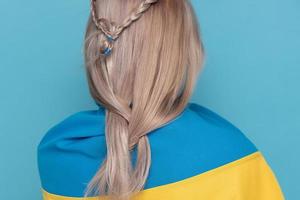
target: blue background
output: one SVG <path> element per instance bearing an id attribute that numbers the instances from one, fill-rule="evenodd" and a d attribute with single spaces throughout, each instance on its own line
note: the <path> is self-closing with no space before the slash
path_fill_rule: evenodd
<path id="1" fill-rule="evenodd" d="M 247 135 L 264 154 L 276 175 L 288 200 L 296 200 L 300 198 L 298 194 L 300 160 L 295 158 L 300 155 L 299 143 L 300 139 L 300 96 L 299 92 L 300 80 L 300 0 L 229 0 L 225 1 L 207 0 L 194 0 L 193 3 L 198 15 L 206 51 L 205 67 L 199 79 L 192 101 L 207 106 L 233 123 Z M 43 134 L 52 126 L 68 115 L 77 111 L 97 108 L 89 95 L 85 77 L 82 54 L 84 29 L 89 11 L 89 2 L 76 0 L 68 1 L 57 0 L 47 1 L 30 0 L 26 1 L 17 0 L 13 1 L 0 0 L 0 89 L 1 93 L 0 104 L 0 199 L 40 199 L 40 185 L 36 161 L 36 147 Z"/>

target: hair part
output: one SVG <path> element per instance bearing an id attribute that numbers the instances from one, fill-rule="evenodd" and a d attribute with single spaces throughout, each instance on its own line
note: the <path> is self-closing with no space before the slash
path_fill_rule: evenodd
<path id="1" fill-rule="evenodd" d="M 107 154 L 99 169 L 90 182 L 85 193 L 85 197 L 92 195 L 102 196 L 107 195 L 110 199 L 123 200 L 128 200 L 144 188 L 148 175 L 151 163 L 151 149 L 147 134 L 169 122 L 180 114 L 186 106 L 192 93 L 204 59 L 204 50 L 200 38 L 197 20 L 189 0 L 130 0 L 124 1 L 114 0 L 93 1 L 94 14 L 92 10 L 87 26 L 84 52 L 87 78 L 91 95 L 96 102 L 105 108 L 105 134 Z M 107 34 L 114 37 L 113 47 L 109 56 L 103 54 L 103 48 L 107 48 Z M 135 147 L 137 151 L 137 157 L 134 165 L 132 162 L 131 153 Z M 101 23 L 105 30 L 98 27 L 97 22 Z"/>

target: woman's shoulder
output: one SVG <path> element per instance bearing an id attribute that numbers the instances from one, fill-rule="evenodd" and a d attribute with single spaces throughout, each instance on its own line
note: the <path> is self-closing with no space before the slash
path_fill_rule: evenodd
<path id="1" fill-rule="evenodd" d="M 84 188 L 96 171 L 106 153 L 104 131 L 104 123 L 105 117 L 103 108 L 92 110 L 86 110 L 73 113 L 66 117 L 49 128 L 42 137 L 37 147 L 37 156 L 38 166 L 42 188 L 47 191 L 57 194 L 66 195 L 75 195 L 81 196 Z"/>
<path id="2" fill-rule="evenodd" d="M 150 175 L 147 180 L 145 188 L 150 188 L 179 181 L 212 170 L 241 159 L 258 151 L 256 147 L 240 129 L 228 120 L 210 109 L 199 104 L 193 103 L 189 103 L 183 112 L 177 119 L 163 127 L 156 130 L 149 134 L 149 139 L 151 147 L 152 156 L 151 171 Z"/>
<path id="3" fill-rule="evenodd" d="M 231 151 L 234 153 L 242 155 L 251 153 L 258 150 L 254 144 L 239 127 L 235 125 L 229 120 L 219 114 L 211 109 L 207 107 L 200 104 L 190 102 L 182 113 L 174 122 L 166 125 L 165 128 L 160 129 L 157 131 L 166 132 L 174 132 L 169 134 L 164 134 L 165 137 L 172 138 L 172 142 L 176 141 L 180 142 L 185 141 L 190 146 L 201 147 L 207 147 L 210 151 L 205 152 L 218 151 L 223 151 L 223 153 Z M 158 135 L 151 132 L 150 137 L 157 137 L 157 139 L 163 139 Z M 206 149 L 200 149 L 204 151 Z"/>
<path id="4" fill-rule="evenodd" d="M 72 113 L 67 116 L 50 127 L 42 137 L 39 143 L 38 148 L 43 146 L 61 139 L 83 138 L 100 135 L 104 135 L 103 128 L 103 121 L 105 116 L 103 110 L 101 108 L 93 110 L 85 110 Z"/>
<path id="5" fill-rule="evenodd" d="M 239 150 L 244 150 L 248 149 L 257 150 L 254 144 L 239 127 L 234 124 L 229 120 L 219 114 L 211 109 L 202 105 L 195 103 L 191 103 L 188 105 L 190 112 L 190 117 L 194 119 L 191 120 L 191 124 L 195 131 L 198 129 L 208 137 L 211 136 L 215 143 L 225 143 L 233 147 L 241 149 Z M 203 136 L 200 132 L 198 135 L 203 138 Z"/>
<path id="6" fill-rule="evenodd" d="M 243 131 L 229 120 L 219 114 L 211 109 L 205 106 L 195 103 L 190 103 L 188 106 L 189 112 L 186 117 L 188 121 L 184 121 L 189 125 L 191 134 L 197 142 L 199 147 L 201 145 L 210 148 L 208 152 L 212 152 L 220 153 L 220 155 L 231 157 L 241 157 L 254 152 L 258 150 L 255 145 L 248 137 L 244 131 Z"/>

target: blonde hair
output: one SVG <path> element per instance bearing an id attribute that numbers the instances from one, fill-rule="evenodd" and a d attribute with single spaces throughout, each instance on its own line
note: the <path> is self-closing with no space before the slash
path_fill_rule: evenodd
<path id="1" fill-rule="evenodd" d="M 199 72 L 202 67 L 204 55 L 203 45 L 200 39 L 197 20 L 189 0 L 125 0 L 92 0 L 92 11 L 87 26 L 84 52 L 87 78 L 91 95 L 97 103 L 105 107 L 105 135 L 107 150 L 107 155 L 99 169 L 90 182 L 85 193 L 85 197 L 92 194 L 107 195 L 112 199 L 130 199 L 135 194 L 143 189 L 146 181 L 151 163 L 151 151 L 147 134 L 169 122 L 180 114 L 186 106 L 192 93 Z M 137 147 L 137 157 L 134 167 L 131 158 L 131 151 Z M 107 49 L 111 51 L 108 55 L 103 51 Z"/>

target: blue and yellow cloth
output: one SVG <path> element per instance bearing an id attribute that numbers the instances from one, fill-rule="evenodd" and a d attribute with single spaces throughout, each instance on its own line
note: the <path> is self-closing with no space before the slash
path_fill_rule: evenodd
<path id="1" fill-rule="evenodd" d="M 152 161 L 148 179 L 144 189 L 136 195 L 136 200 L 268 200 L 283 200 L 284 197 L 275 175 L 262 154 L 250 140 L 235 126 L 219 115 L 205 107 L 195 103 L 189 103 L 183 112 L 174 120 L 162 127 L 148 134 L 151 147 Z M 82 111 L 72 114 L 48 130 L 38 146 L 38 164 L 44 200 L 81 200 L 86 186 L 98 169 L 106 154 L 105 131 L 105 108 L 99 105 L 99 109 Z M 86 200 L 97 200 L 97 197 L 90 197 Z M 134 150 L 132 158 L 135 159 L 136 151 Z"/>

